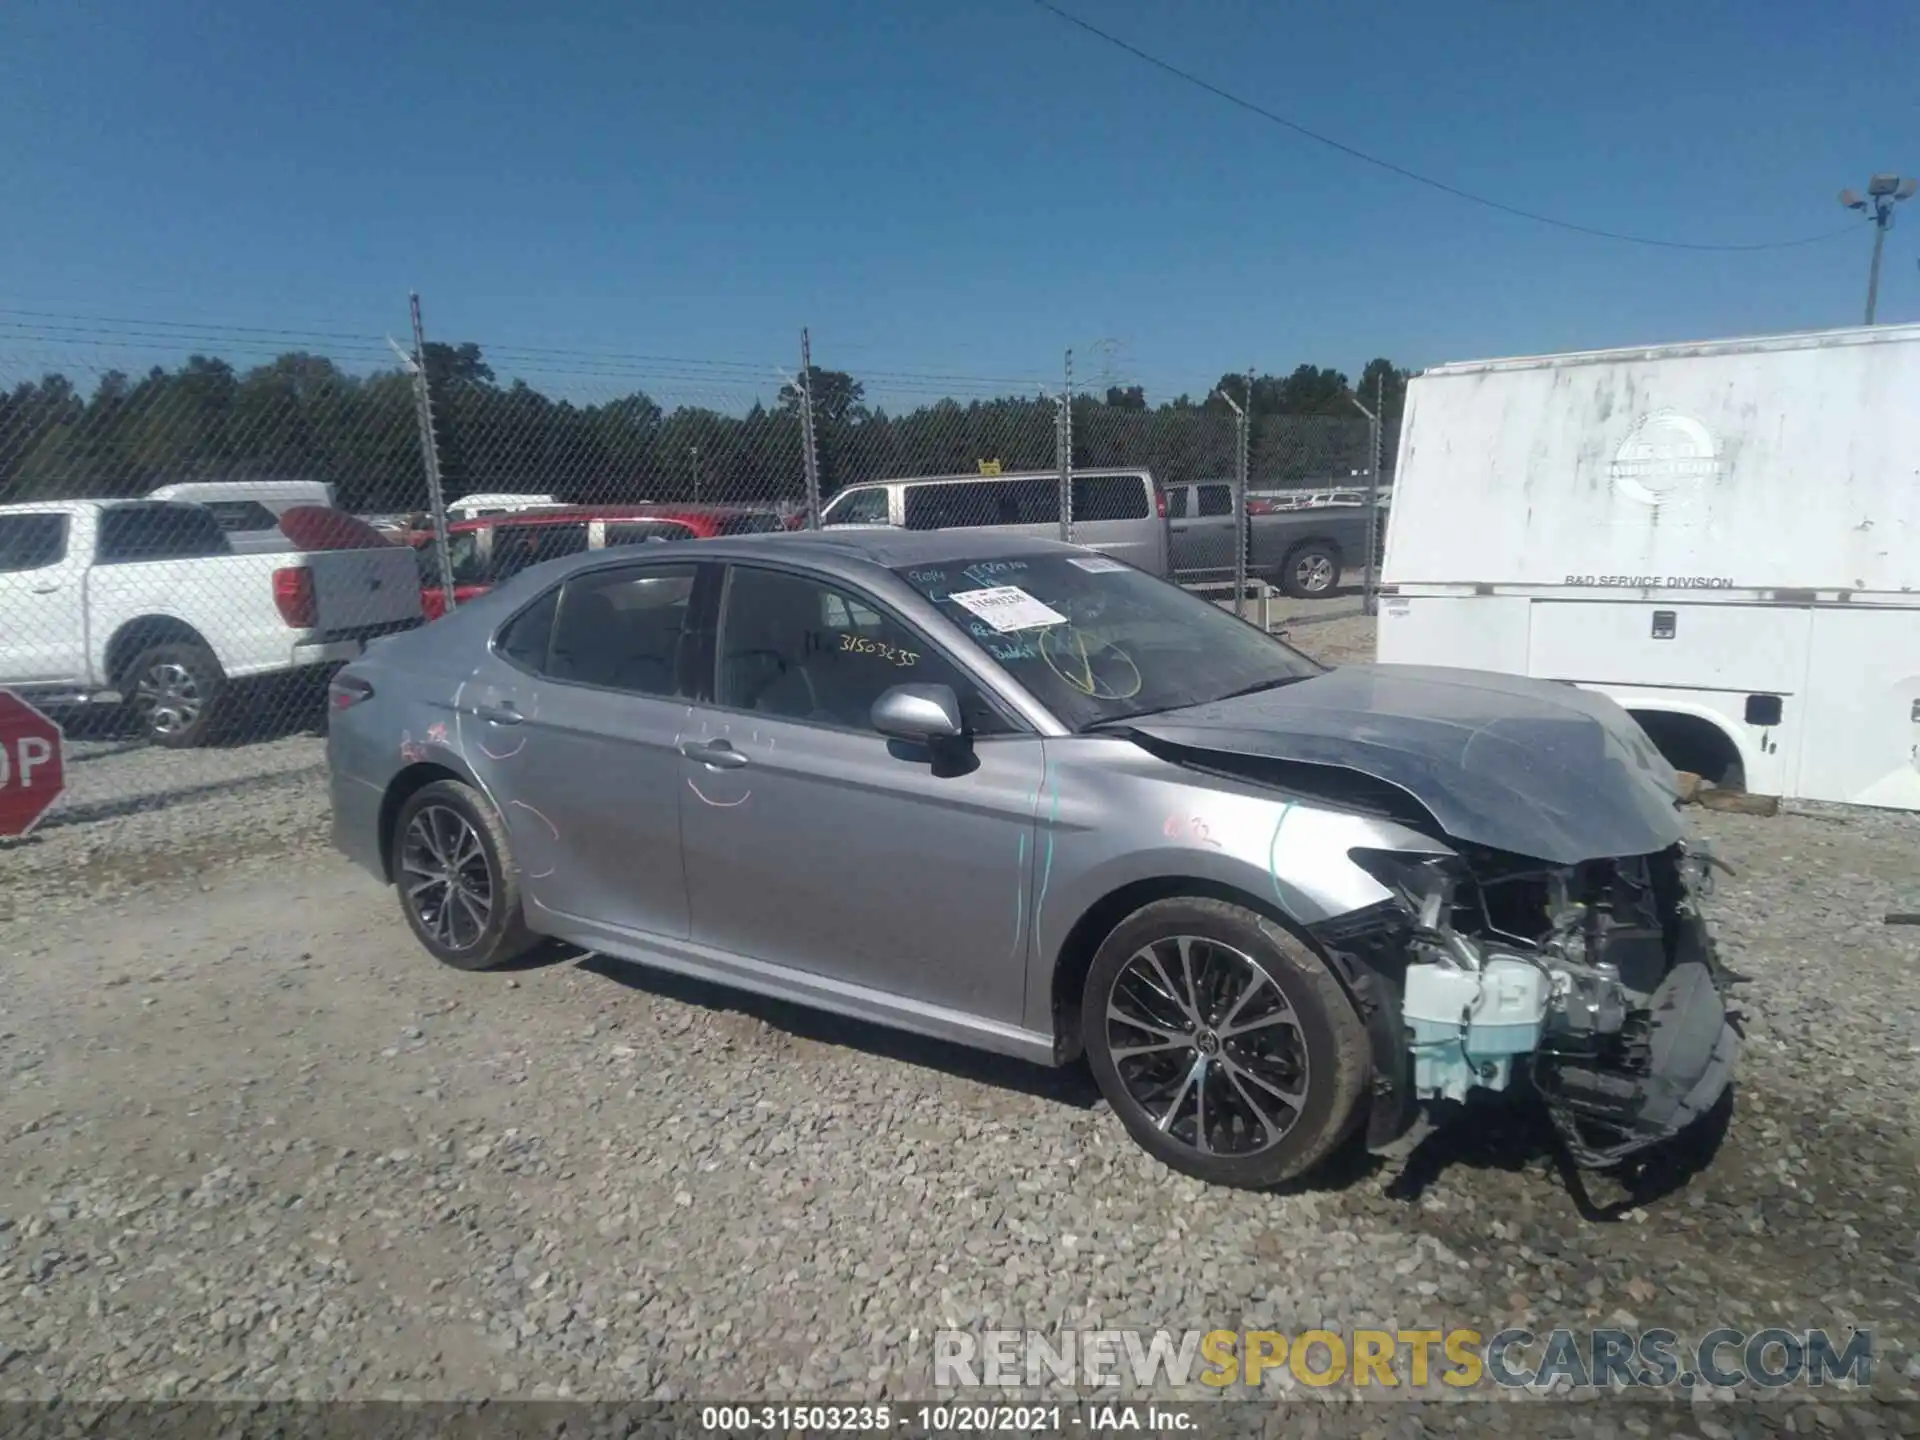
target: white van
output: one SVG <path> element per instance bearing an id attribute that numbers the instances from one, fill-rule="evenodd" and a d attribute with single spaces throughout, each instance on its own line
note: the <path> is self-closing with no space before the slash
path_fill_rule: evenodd
<path id="1" fill-rule="evenodd" d="M 967 529 L 1059 538 L 1059 476 L 1055 470 L 989 476 L 980 474 L 907 478 L 852 485 L 840 491 L 822 511 L 822 525 L 888 525 L 910 529 Z M 1148 471 L 1141 469 L 1076 470 L 1072 473 L 1073 543 L 1115 556 L 1159 577 L 1170 575 L 1167 499 Z"/>
<path id="2" fill-rule="evenodd" d="M 1378 637 L 1379 660 L 1485 669 L 1568 681 L 1609 694 L 1633 714 L 1678 767 L 1763 794 L 1920 810 L 1920 324 L 1447 365 L 1410 381 L 1384 559 Z"/>
<path id="3" fill-rule="evenodd" d="M 297 547 L 279 529 L 279 517 L 290 509 L 301 506 L 335 507 L 335 493 L 332 484 L 308 480 L 250 480 L 234 481 L 183 482 L 155 488 L 146 498 L 154 500 L 199 503 L 211 510 L 236 553 L 292 551 Z"/>

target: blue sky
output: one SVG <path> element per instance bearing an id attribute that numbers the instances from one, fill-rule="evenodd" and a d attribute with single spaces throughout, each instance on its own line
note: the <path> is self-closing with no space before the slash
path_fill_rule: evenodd
<path id="1" fill-rule="evenodd" d="M 405 335 L 407 289 L 422 291 L 430 335 L 500 348 L 531 373 L 543 348 L 793 366 L 800 326 L 812 327 L 816 362 L 853 371 L 1051 377 L 1072 344 L 1085 374 L 1198 392 L 1225 369 L 1333 362 L 1352 373 L 1378 352 L 1414 366 L 1454 359 L 1858 322 L 1870 233 L 1789 250 L 1723 255 L 1647 249 L 1568 234 L 1484 210 L 1369 169 L 1177 83 L 1020 0 L 715 0 L 710 4 L 335 3 L 241 6 L 197 0 L 14 0 L 0 20 L 0 142 L 10 182 L 0 238 L 0 309 L 314 334 Z M 1243 0 L 1062 0 L 1116 34 L 1302 122 L 1450 183 L 1589 224 L 1684 240 L 1740 243 L 1811 235 L 1848 224 L 1834 194 L 1880 168 L 1920 172 L 1920 7 L 1907 0 L 1745 0 L 1579 5 L 1520 0 L 1294 6 Z M 1920 320 L 1920 199 L 1890 236 L 1879 318 Z M 13 314 L 0 348 L 83 349 L 94 337 Z M 126 344 L 167 360 L 197 337 L 157 326 Z"/>

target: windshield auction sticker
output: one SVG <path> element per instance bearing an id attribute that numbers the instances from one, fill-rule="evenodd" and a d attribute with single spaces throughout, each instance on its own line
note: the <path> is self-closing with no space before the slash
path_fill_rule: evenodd
<path id="1" fill-rule="evenodd" d="M 1002 634 L 1066 623 L 1067 618 L 1017 586 L 999 586 L 952 593 L 947 596 Z"/>

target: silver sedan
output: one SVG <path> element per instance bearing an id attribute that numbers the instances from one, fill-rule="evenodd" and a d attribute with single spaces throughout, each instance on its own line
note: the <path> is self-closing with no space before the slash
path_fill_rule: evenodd
<path id="1" fill-rule="evenodd" d="M 1085 1060 L 1129 1133 L 1168 1166 L 1215 1183 L 1265 1187 L 1302 1173 L 1359 1129 L 1375 1151 L 1402 1148 L 1477 1090 L 1536 1091 L 1578 1163 L 1600 1167 L 1667 1138 L 1713 1107 L 1727 1087 L 1736 1047 L 1701 906 L 1707 867 L 1683 840 L 1670 768 L 1617 705 L 1569 686 L 1454 670 L 1321 666 L 1215 605 L 1097 552 L 1048 541 L 873 529 L 715 540 L 697 548 L 593 553 L 539 565 L 431 627 L 377 642 L 332 684 L 329 749 L 336 844 L 397 892 L 419 943 L 443 963 L 479 971 L 520 957 L 539 937 L 1051 1066 Z"/>

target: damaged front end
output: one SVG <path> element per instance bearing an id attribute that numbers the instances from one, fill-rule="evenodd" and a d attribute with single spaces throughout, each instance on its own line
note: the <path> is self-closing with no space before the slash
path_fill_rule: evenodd
<path id="1" fill-rule="evenodd" d="M 1649 855 L 1552 866 L 1501 851 L 1463 846 L 1457 853 L 1357 850 L 1351 856 L 1395 898 L 1318 928 L 1317 937 L 1347 973 L 1373 1038 L 1376 1080 L 1367 1142 L 1376 1152 L 1400 1149 L 1431 1127 L 1434 1113 L 1477 1089 L 1501 1091 L 1526 1082 L 1539 1094 L 1571 1158 L 1582 1168 L 1603 1169 L 1676 1134 L 1712 1109 L 1731 1081 L 1739 1043 L 1724 996 L 1732 976 L 1719 964 L 1702 906 L 1716 861 L 1704 846 L 1681 842 Z"/>

